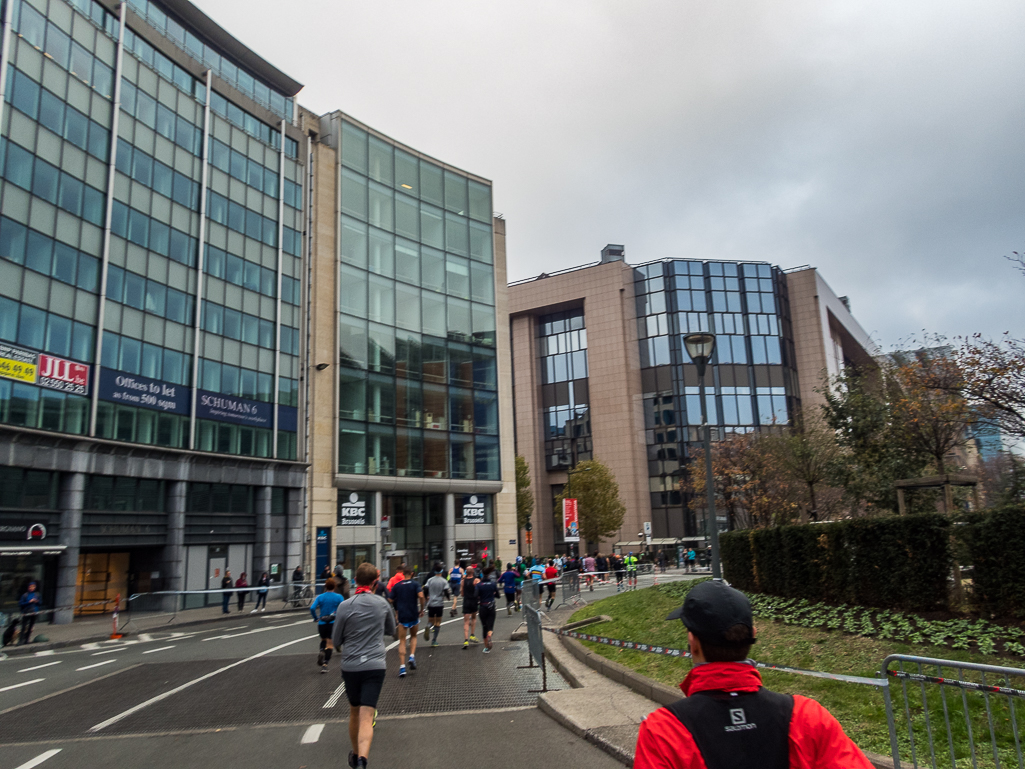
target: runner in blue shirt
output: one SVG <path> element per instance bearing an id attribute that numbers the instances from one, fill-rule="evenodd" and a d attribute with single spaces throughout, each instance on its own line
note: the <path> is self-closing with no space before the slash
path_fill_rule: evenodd
<path id="1" fill-rule="evenodd" d="M 512 615 L 513 607 L 516 603 L 516 582 L 518 575 L 514 569 L 512 564 L 510 563 L 500 577 L 500 582 L 502 583 L 507 605 L 507 615 Z"/>
<path id="2" fill-rule="evenodd" d="M 399 677 L 406 677 L 406 665 L 401 662 L 405 658 L 407 630 L 410 637 L 410 647 L 408 663 L 410 669 L 416 670 L 415 653 L 420 619 L 423 615 L 426 602 L 422 587 L 419 582 L 413 579 L 413 569 L 407 566 L 403 571 L 403 579 L 391 589 L 391 598 L 397 614 L 397 622 L 400 668 Z"/>
<path id="3" fill-rule="evenodd" d="M 450 613 L 450 617 L 456 617 L 457 605 L 460 593 L 461 581 L 466 569 L 466 560 L 457 562 L 449 573 L 449 578 L 450 588 L 453 595 L 453 604 Z"/>
<path id="4" fill-rule="evenodd" d="M 325 583 L 325 592 L 316 597 L 310 607 L 310 612 L 317 623 L 320 637 L 320 649 L 318 657 L 318 663 L 321 667 L 321 673 L 328 673 L 328 663 L 331 657 L 333 649 L 331 639 L 334 627 L 335 615 L 339 605 L 344 601 L 344 597 L 335 590 L 339 586 L 333 578 L 328 578 Z"/>

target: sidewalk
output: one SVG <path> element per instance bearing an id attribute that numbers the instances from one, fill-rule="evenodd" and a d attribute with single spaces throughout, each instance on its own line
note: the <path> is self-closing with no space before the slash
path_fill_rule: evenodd
<path id="1" fill-rule="evenodd" d="M 251 617 L 252 603 L 247 603 L 243 612 L 238 612 L 233 600 L 230 605 L 231 614 L 224 614 L 220 605 L 185 610 L 177 613 L 145 612 L 122 612 L 119 617 L 119 633 L 126 638 L 147 633 L 172 632 L 184 627 L 217 622 L 237 622 Z M 77 618 L 70 624 L 36 623 L 32 638 L 45 637 L 47 641 L 18 646 L 11 645 L 3 648 L 2 652 L 10 656 L 19 656 L 86 643 L 110 641 L 113 630 L 113 619 L 111 614 Z M 298 612 L 308 613 L 308 608 L 284 608 L 284 601 L 269 602 L 270 608 L 265 612 L 261 612 L 261 616 Z"/>

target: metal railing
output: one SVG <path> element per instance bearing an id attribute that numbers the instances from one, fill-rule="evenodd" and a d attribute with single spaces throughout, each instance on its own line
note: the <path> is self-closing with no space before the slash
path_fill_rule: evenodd
<path id="1" fill-rule="evenodd" d="M 901 769 L 901 751 L 910 756 L 911 767 L 990 767 L 1015 766 L 1024 769 L 1018 713 L 1025 707 L 1025 669 L 996 666 L 907 655 L 890 655 L 881 663 L 880 676 L 891 681 L 891 685 L 883 689 L 890 736 L 891 751 L 895 769 Z"/>

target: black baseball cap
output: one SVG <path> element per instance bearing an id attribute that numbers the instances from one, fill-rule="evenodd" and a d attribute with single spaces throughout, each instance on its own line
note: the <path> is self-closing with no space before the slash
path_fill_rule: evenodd
<path id="1" fill-rule="evenodd" d="M 718 646 L 744 646 L 755 643 L 752 611 L 749 601 L 743 593 L 731 587 L 723 580 L 712 580 L 695 585 L 688 593 L 682 606 L 668 615 L 666 620 L 681 619 L 686 627 L 704 642 Z M 725 631 L 739 624 L 751 629 L 751 637 L 739 642 L 726 640 Z"/>

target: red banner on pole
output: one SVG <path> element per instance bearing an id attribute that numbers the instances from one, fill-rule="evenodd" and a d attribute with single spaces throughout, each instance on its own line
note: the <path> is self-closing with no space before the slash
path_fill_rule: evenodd
<path id="1" fill-rule="evenodd" d="M 573 542 L 580 542 L 579 529 L 577 499 L 568 498 L 563 500 L 563 526 L 566 543 Z"/>

